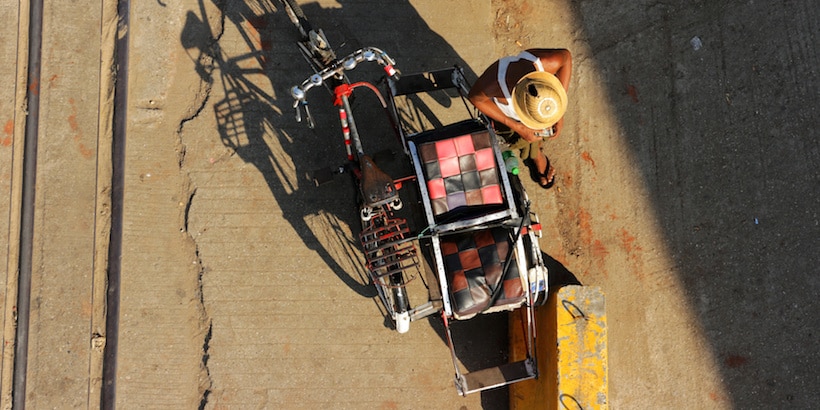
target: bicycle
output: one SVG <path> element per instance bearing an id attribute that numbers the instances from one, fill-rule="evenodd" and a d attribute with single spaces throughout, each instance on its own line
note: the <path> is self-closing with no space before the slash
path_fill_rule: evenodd
<path id="1" fill-rule="evenodd" d="M 376 165 L 371 156 L 365 153 L 349 100 L 355 89 L 362 87 L 372 90 L 386 110 L 386 101 L 376 87 L 369 82 L 343 83 L 334 86 L 335 103 L 339 108 L 339 116 L 347 154 L 348 166 L 355 178 L 360 200 L 359 214 L 362 225 L 360 239 L 366 259 L 371 281 L 376 287 L 379 296 L 397 330 L 402 334 L 408 330 L 411 319 L 410 306 L 405 287 L 408 282 L 417 276 L 417 272 L 410 275 L 411 270 L 418 269 L 419 263 L 416 249 L 412 242 L 412 238 L 407 236 L 409 230 L 405 219 L 397 217 L 394 212 L 403 207 L 396 182 Z M 324 85 L 328 80 L 343 78 L 344 72 L 353 70 L 362 62 L 376 62 L 384 67 L 385 73 L 392 78 L 398 78 L 399 73 L 394 67 L 395 62 L 386 52 L 373 47 L 368 47 L 357 51 L 342 59 L 331 62 L 328 66 L 309 77 L 291 90 L 297 121 L 301 122 L 303 109 L 310 125 L 314 124 L 307 100 L 307 92 L 316 87 Z"/>

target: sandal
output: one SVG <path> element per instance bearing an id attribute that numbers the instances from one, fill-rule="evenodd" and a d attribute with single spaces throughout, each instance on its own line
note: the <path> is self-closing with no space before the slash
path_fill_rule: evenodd
<path id="1" fill-rule="evenodd" d="M 543 173 L 539 172 L 535 163 L 530 159 L 527 160 L 527 166 L 528 166 L 531 179 L 535 182 L 541 187 L 545 189 L 549 189 L 554 185 L 555 181 L 555 169 L 552 167 L 550 159 L 544 155 L 547 162 L 546 171 Z M 542 178 L 548 181 L 545 185 L 541 183 Z"/>

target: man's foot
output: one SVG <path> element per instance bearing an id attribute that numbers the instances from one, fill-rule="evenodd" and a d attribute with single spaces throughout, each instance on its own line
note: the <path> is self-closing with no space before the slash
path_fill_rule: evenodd
<path id="1" fill-rule="evenodd" d="M 536 161 L 532 160 L 529 165 L 530 175 L 533 181 L 543 188 L 548 189 L 554 186 L 556 169 L 551 164 L 550 160 L 544 155 L 542 153 L 540 160 Z"/>

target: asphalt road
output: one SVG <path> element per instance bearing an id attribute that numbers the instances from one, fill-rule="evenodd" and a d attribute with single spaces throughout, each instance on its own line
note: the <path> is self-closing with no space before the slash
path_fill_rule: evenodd
<path id="1" fill-rule="evenodd" d="M 0 0 L 3 29 L 0 56 L 17 63 L 0 66 L 0 111 L 4 128 L 0 143 L 0 228 L 9 238 L 0 254 L 7 267 L 0 291 L 4 311 L 0 407 L 7 408 L 15 393 L 30 407 L 97 408 L 102 387 L 110 387 L 118 407 L 469 409 L 506 407 L 505 389 L 461 399 L 453 389 L 449 354 L 435 321 L 416 323 L 408 334 L 398 335 L 385 325 L 372 291 L 362 281 L 363 259 L 356 249 L 356 217 L 350 185 L 344 180 L 316 188 L 308 180 L 309 171 L 342 161 L 344 153 L 328 96 L 312 100 L 319 125 L 314 132 L 294 121 L 288 89 L 310 73 L 293 43 L 297 36 L 275 0 L 144 2 L 130 4 L 128 77 L 119 321 L 114 378 L 102 379 L 106 303 L 105 284 L 111 217 L 112 70 L 116 37 L 115 1 L 45 5 L 43 16 L 42 71 L 33 89 L 27 76 L 28 4 Z M 546 230 L 541 247 L 586 285 L 601 287 L 607 296 L 610 406 L 616 408 L 812 408 L 820 399 L 819 305 L 820 194 L 818 10 L 813 1 L 654 2 L 429 0 L 385 2 L 344 0 L 299 3 L 342 53 L 370 44 L 388 50 L 404 73 L 462 64 L 473 79 L 496 58 L 529 47 L 570 48 L 575 60 L 564 136 L 545 146 L 558 171 L 558 182 L 549 192 L 527 185 Z M 22 243 L 23 158 L 28 89 L 39 91 L 39 120 L 31 266 L 31 304 L 24 392 L 13 392 L 15 325 Z M 468 369 L 504 352 L 504 317 L 495 317 L 462 331 L 499 330 L 460 343 Z M 367 127 L 381 127 L 379 116 L 364 115 Z"/>

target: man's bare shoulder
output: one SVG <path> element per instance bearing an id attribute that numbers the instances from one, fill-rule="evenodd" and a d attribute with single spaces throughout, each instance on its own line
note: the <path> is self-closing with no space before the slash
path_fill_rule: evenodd
<path id="1" fill-rule="evenodd" d="M 478 91 L 488 96 L 492 96 L 500 93 L 500 89 L 497 81 L 498 69 L 499 64 L 497 60 L 487 68 L 478 78 L 473 85 L 470 94 L 475 96 Z"/>

